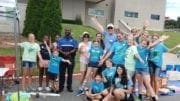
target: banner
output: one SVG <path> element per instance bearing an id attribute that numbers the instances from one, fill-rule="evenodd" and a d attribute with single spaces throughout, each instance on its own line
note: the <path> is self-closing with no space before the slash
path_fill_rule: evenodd
<path id="1" fill-rule="evenodd" d="M 16 0 L 0 0 L 0 7 L 5 7 L 12 8 L 16 8 Z"/>

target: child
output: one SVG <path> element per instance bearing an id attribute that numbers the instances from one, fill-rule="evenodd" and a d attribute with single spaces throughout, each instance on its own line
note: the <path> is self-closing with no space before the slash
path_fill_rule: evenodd
<path id="1" fill-rule="evenodd" d="M 85 88 L 87 81 L 91 78 L 89 77 L 94 77 L 97 72 L 98 68 L 98 66 L 100 59 L 103 54 L 103 51 L 101 47 L 100 46 L 98 41 L 94 40 L 92 44 L 92 46 L 90 50 L 89 51 L 90 56 L 89 57 L 89 62 L 87 70 L 84 81 L 83 82 L 78 92 L 77 91 L 77 96 L 80 96 L 83 92 L 84 86 Z M 92 73 L 93 71 L 93 75 Z"/>
<path id="2" fill-rule="evenodd" d="M 106 67 L 104 71 L 102 72 L 103 80 L 105 85 L 105 89 L 103 93 L 103 96 L 107 96 L 109 94 L 111 86 L 112 86 L 114 77 L 115 77 L 116 71 L 116 67 L 114 67 L 113 68 L 112 63 L 110 59 L 108 59 L 104 62 L 106 63 Z"/>
<path id="3" fill-rule="evenodd" d="M 148 45 L 148 41 L 146 40 L 141 40 L 140 45 L 137 46 L 137 48 L 138 52 L 142 59 L 143 59 L 144 63 L 142 64 L 140 61 L 136 60 L 136 66 L 135 64 L 136 70 L 136 76 L 138 80 L 138 87 L 139 95 L 139 99 L 142 99 L 142 86 L 143 82 L 144 82 L 146 89 L 150 93 L 153 100 L 155 100 L 155 93 L 152 88 L 150 84 L 150 80 L 149 71 L 147 59 L 149 54 Z"/>
<path id="4" fill-rule="evenodd" d="M 106 97 L 102 100 L 107 101 L 112 101 L 114 99 L 115 101 L 119 101 L 123 100 L 124 101 L 128 101 L 127 98 L 128 100 L 128 96 L 126 96 L 127 93 L 127 95 L 131 94 L 132 90 L 132 85 L 133 85 L 130 79 L 128 79 L 126 70 L 124 66 L 125 65 L 119 65 L 117 68 L 117 73 L 113 81 L 113 85 L 111 89 L 111 93 L 110 91 L 109 96 Z"/>
<path id="5" fill-rule="evenodd" d="M 54 49 L 53 54 L 50 55 L 50 59 L 48 67 L 48 74 L 50 82 L 51 84 L 52 82 L 52 90 L 53 92 L 57 92 L 58 90 L 57 91 L 57 86 L 55 82 L 56 82 L 57 75 L 59 74 L 59 66 L 62 60 L 62 62 L 68 62 L 66 63 L 70 64 L 72 63 L 68 60 L 66 60 L 61 57 L 59 57 L 59 53 L 56 49 L 55 51 Z M 50 49 L 48 49 L 49 51 L 49 55 L 50 53 Z"/>
<path id="6" fill-rule="evenodd" d="M 50 91 L 49 84 L 49 80 L 47 74 L 47 69 L 49 62 L 50 56 L 49 58 L 49 53 L 47 47 L 51 46 L 50 45 L 50 40 L 49 36 L 45 35 L 43 39 L 43 43 L 41 44 L 40 45 L 40 51 L 43 61 L 40 61 L 39 64 L 39 84 L 38 91 L 42 91 L 43 90 L 42 86 L 43 78 L 44 73 L 46 77 L 46 86 L 45 90 L 48 91 Z"/>
<path id="7" fill-rule="evenodd" d="M 126 51 L 125 56 L 125 65 L 127 72 L 128 78 L 132 79 L 135 75 L 135 58 L 137 58 L 141 63 L 145 63 L 144 62 L 141 58 L 138 53 L 137 48 L 135 45 L 135 42 L 133 38 L 129 37 L 128 39 L 128 43 L 129 47 Z"/>
<path id="8" fill-rule="evenodd" d="M 103 77 L 99 74 L 97 74 L 92 82 L 91 81 L 90 90 L 89 91 L 85 91 L 87 92 L 85 93 L 87 97 L 93 101 L 98 101 L 103 98 L 102 97 L 101 93 L 103 92 L 104 88 L 104 84 L 102 78 Z"/>

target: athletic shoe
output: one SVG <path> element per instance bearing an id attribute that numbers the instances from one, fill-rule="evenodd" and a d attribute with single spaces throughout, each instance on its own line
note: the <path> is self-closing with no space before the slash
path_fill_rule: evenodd
<path id="1" fill-rule="evenodd" d="M 44 89 L 42 87 L 38 87 L 38 91 L 42 91 Z"/>
<path id="2" fill-rule="evenodd" d="M 85 94 L 84 90 L 80 89 L 77 91 L 77 92 L 76 96 L 80 96 L 84 94 Z"/>
<path id="3" fill-rule="evenodd" d="M 46 87 L 45 90 L 49 92 L 50 91 L 51 91 L 50 87 Z"/>

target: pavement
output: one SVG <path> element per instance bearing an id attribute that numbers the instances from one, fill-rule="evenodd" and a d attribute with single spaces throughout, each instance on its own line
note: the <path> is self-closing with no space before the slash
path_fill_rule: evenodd
<path id="1" fill-rule="evenodd" d="M 75 93 L 79 86 L 79 80 L 76 78 L 74 78 L 73 85 L 74 92 L 72 93 L 67 92 L 67 91 L 66 87 L 62 93 L 60 93 L 60 96 L 52 97 L 54 96 L 41 96 L 38 98 L 37 98 L 34 96 L 32 96 L 32 101 L 87 101 L 85 96 L 81 96 L 79 97 L 75 96 Z M 175 94 L 171 96 L 160 96 L 158 101 L 180 101 L 180 94 Z M 5 87 L 7 92 L 17 91 L 17 85 L 12 85 L 8 84 L 8 86 L 5 82 Z M 39 79 L 34 79 L 33 82 L 33 87 L 36 88 L 38 87 L 38 82 L 37 80 Z"/>

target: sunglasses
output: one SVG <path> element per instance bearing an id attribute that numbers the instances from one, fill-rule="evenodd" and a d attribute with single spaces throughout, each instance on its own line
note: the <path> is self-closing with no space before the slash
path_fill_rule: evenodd
<path id="1" fill-rule="evenodd" d="M 113 27 L 109 27 L 106 29 L 113 29 Z"/>
<path id="2" fill-rule="evenodd" d="M 89 36 L 85 36 L 82 38 L 89 38 Z"/>

